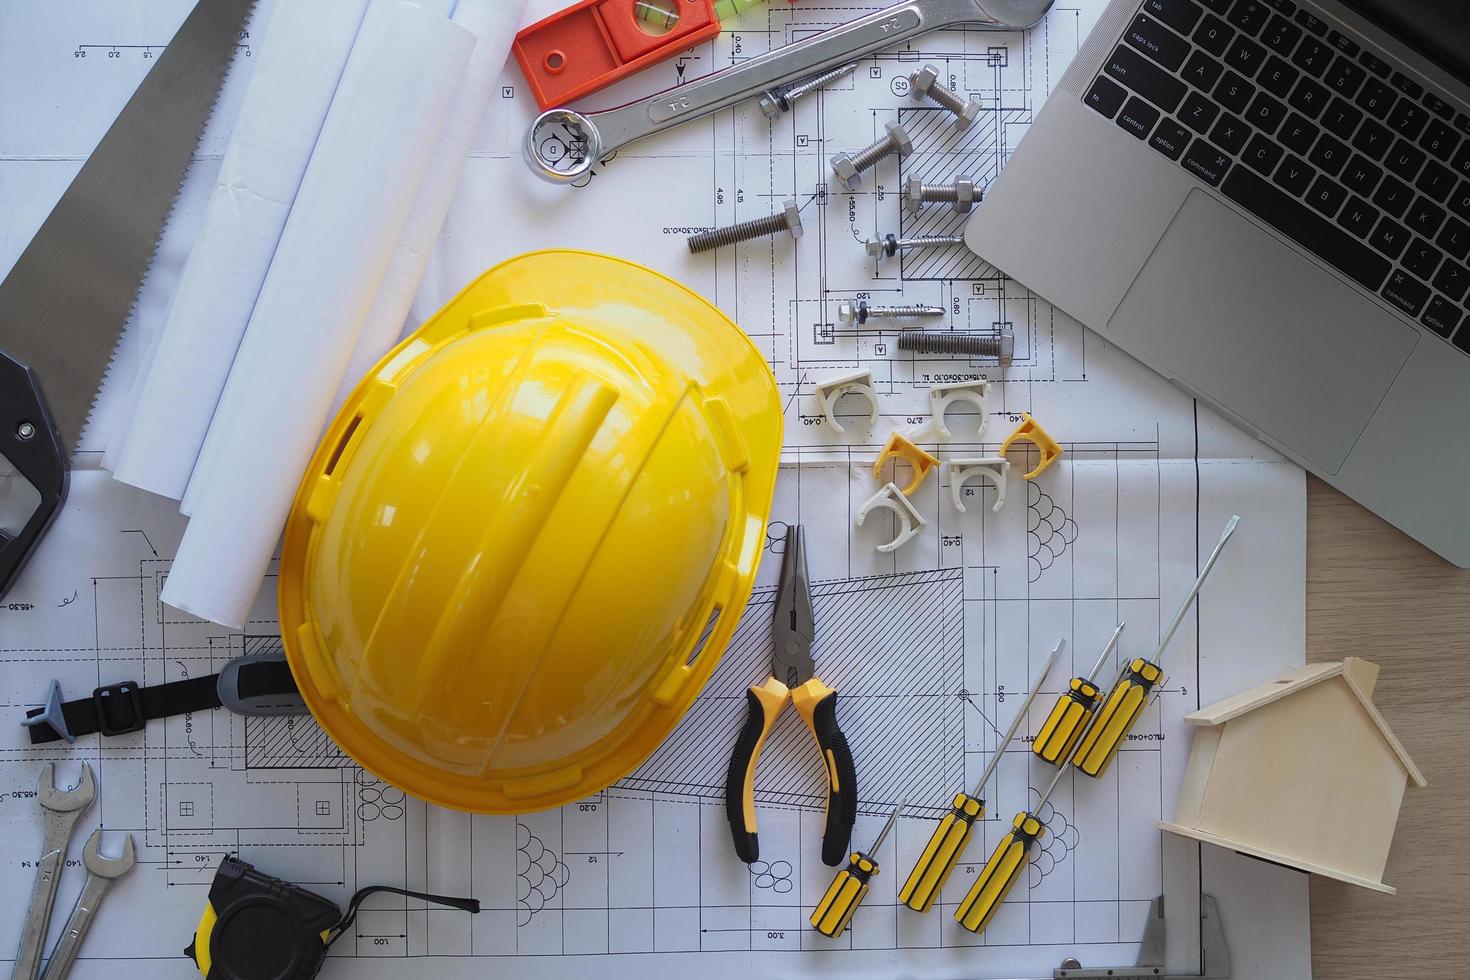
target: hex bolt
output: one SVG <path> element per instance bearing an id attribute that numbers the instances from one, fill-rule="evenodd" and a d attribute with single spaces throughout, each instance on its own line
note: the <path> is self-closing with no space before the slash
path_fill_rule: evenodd
<path id="1" fill-rule="evenodd" d="M 813 91 L 824 87 L 854 71 L 857 67 L 857 63 L 851 63 L 787 86 L 779 86 L 766 90 L 759 100 L 760 109 L 768 119 L 774 120 L 783 113 L 791 111 L 793 103 L 801 97 Z"/>
<path id="2" fill-rule="evenodd" d="M 949 331 L 904 330 L 899 333 L 897 344 L 898 350 L 924 354 L 941 354 L 993 358 L 1003 366 L 1009 366 L 1014 360 L 1014 336 L 1011 328 L 1003 326 L 999 332 L 987 335 L 965 334 Z"/>
<path id="3" fill-rule="evenodd" d="M 926 202 L 952 202 L 954 212 L 963 214 L 969 212 L 975 204 L 983 199 L 983 191 L 978 191 L 972 178 L 961 178 L 950 184 L 931 184 L 925 183 L 915 176 L 908 179 L 905 197 L 911 213 L 918 213 Z"/>
<path id="4" fill-rule="evenodd" d="M 718 228 L 698 233 L 688 238 L 689 252 L 696 254 L 744 241 L 775 235 L 783 231 L 789 232 L 793 240 L 801 238 L 803 231 L 799 210 L 795 199 L 786 199 L 782 212 L 761 218 L 753 219 L 724 228 Z"/>
<path id="5" fill-rule="evenodd" d="M 879 240 L 868 240 L 865 244 L 867 254 L 876 257 L 891 257 L 899 252 L 920 249 L 961 246 L 966 243 L 963 235 L 948 236 L 925 236 L 901 239 L 890 233 Z"/>
<path id="6" fill-rule="evenodd" d="M 973 98 L 966 100 L 949 88 L 939 83 L 938 69 L 932 64 L 926 64 L 922 69 L 916 70 L 910 74 L 911 93 L 917 101 L 927 98 L 953 113 L 955 117 L 954 125 L 956 130 L 964 131 L 974 122 L 981 109 L 979 101 Z"/>
<path id="7" fill-rule="evenodd" d="M 841 301 L 838 307 L 839 318 L 846 326 L 863 325 L 871 318 L 913 318 L 942 316 L 946 313 L 942 307 L 919 304 L 907 305 L 870 305 L 865 301 Z"/>
<path id="8" fill-rule="evenodd" d="M 848 191 L 855 191 L 861 187 L 861 174 L 889 155 L 905 156 L 913 150 L 912 141 L 903 126 L 894 122 L 886 122 L 885 127 L 887 135 L 864 149 L 851 153 L 840 153 L 830 160 L 835 175 Z"/>

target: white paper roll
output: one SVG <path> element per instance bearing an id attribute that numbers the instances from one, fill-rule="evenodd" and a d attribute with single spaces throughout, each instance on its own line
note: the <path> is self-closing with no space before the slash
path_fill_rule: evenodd
<path id="1" fill-rule="evenodd" d="M 230 627 L 241 627 L 266 571 L 303 470 L 310 457 L 448 115 L 475 41 L 474 35 L 439 14 L 401 2 L 393 7 L 384 36 L 366 40 L 353 52 L 325 122 L 208 433 L 193 482 L 192 519 L 182 541 L 162 597 L 171 606 Z"/>
<path id="2" fill-rule="evenodd" d="M 524 12 L 526 0 L 459 0 L 452 20 L 476 34 L 476 45 L 447 123 L 404 228 L 404 232 L 383 279 L 383 285 L 367 318 L 334 403 L 334 412 L 369 369 L 395 345 L 460 182 L 469 151 L 480 130 L 490 98 L 495 91 Z"/>
<path id="3" fill-rule="evenodd" d="M 231 367 L 364 16 L 369 0 L 314 0 L 310 3 L 277 2 L 258 47 L 259 54 L 200 231 L 185 265 L 126 432 L 115 442 L 109 461 L 118 480 L 177 500 L 183 495 Z"/>

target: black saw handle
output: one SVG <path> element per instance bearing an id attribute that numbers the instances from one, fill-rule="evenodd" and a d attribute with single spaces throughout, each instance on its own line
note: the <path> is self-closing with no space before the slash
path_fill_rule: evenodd
<path id="1" fill-rule="evenodd" d="M 0 452 L 18 474 L 31 484 L 39 494 L 39 504 L 16 535 L 0 528 L 0 599 L 7 594 L 64 503 L 68 491 L 69 471 L 63 442 L 45 402 L 38 378 L 29 367 L 0 351 Z"/>

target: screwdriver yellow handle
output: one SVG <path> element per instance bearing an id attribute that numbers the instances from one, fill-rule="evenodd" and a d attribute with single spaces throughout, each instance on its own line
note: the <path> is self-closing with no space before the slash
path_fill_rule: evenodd
<path id="1" fill-rule="evenodd" d="M 1072 679 L 1068 690 L 1060 696 L 1041 728 L 1032 745 L 1033 753 L 1045 761 L 1055 765 L 1068 756 L 1076 745 L 1099 701 L 1101 691 L 1091 680 L 1079 676 Z"/>
<path id="2" fill-rule="evenodd" d="M 1045 828 L 1040 819 L 1030 812 L 1020 812 L 1014 818 L 1011 830 L 1003 837 L 955 913 L 955 917 L 965 929 L 977 934 L 983 932 L 1014 885 L 1026 868 L 1030 851 Z"/>
<path id="3" fill-rule="evenodd" d="M 848 866 L 837 874 L 810 918 L 811 925 L 819 932 L 830 938 L 840 937 L 847 929 L 855 912 L 868 892 L 870 878 L 878 873 L 879 869 L 877 862 L 867 854 L 855 851 L 850 857 Z"/>
<path id="4" fill-rule="evenodd" d="M 1081 740 L 1072 761 L 1078 770 L 1091 777 L 1100 777 L 1105 772 L 1146 705 L 1149 694 L 1162 677 L 1162 668 L 1145 658 L 1135 658 L 1126 667 L 1099 710 L 1096 719 Z"/>
<path id="5" fill-rule="evenodd" d="M 899 893 L 900 902 L 912 910 L 922 913 L 930 909 L 956 864 L 971 834 L 974 821 L 984 816 L 985 801 L 961 792 L 954 797 L 951 811 L 942 818 Z"/>

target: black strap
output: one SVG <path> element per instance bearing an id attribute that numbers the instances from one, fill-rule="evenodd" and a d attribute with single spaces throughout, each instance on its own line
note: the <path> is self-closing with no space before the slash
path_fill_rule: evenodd
<path id="1" fill-rule="evenodd" d="M 60 710 L 72 738 L 98 733 L 108 737 L 142 731 L 147 721 L 221 707 L 223 703 L 218 690 L 218 673 L 145 688 L 132 681 L 97 688 L 90 697 L 61 703 Z M 248 697 L 293 693 L 298 690 L 284 660 L 263 660 L 242 665 L 239 676 L 240 693 Z M 31 745 L 61 741 L 66 737 L 50 724 L 35 724 L 29 728 Z M 46 713 L 46 707 L 27 710 L 28 719 Z"/>
<path id="2" fill-rule="evenodd" d="M 345 914 L 329 933 L 325 941 L 326 946 L 330 947 L 355 921 L 360 904 L 373 894 L 388 893 L 422 900 L 426 902 L 477 914 L 481 911 L 480 901 L 473 898 L 455 898 L 405 890 L 390 886 L 370 886 L 360 890 L 352 896 Z"/>

